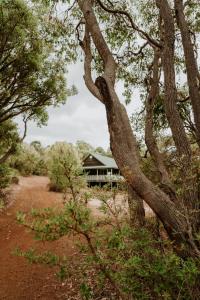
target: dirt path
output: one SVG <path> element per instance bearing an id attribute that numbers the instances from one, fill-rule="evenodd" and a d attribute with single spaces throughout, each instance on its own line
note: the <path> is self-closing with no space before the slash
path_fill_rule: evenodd
<path id="1" fill-rule="evenodd" d="M 62 197 L 60 194 L 49 192 L 47 186 L 49 180 L 45 177 L 38 177 L 35 176 L 27 178 L 21 178 L 19 184 L 14 189 L 11 196 L 14 200 L 8 209 L 2 214 L 0 214 L 0 300 L 31 300 L 40 299 L 45 300 L 64 299 L 73 300 L 78 299 L 77 293 L 76 282 L 70 279 L 64 285 L 56 278 L 55 273 L 57 270 L 45 266 L 29 264 L 24 258 L 14 256 L 11 252 L 18 246 L 24 250 L 31 248 L 36 248 L 40 250 L 51 250 L 58 254 L 63 254 L 74 257 L 77 255 L 73 240 L 66 237 L 54 242 L 42 242 L 34 240 L 32 233 L 16 222 L 16 212 L 20 210 L 29 212 L 32 207 L 38 208 L 62 205 Z"/>
<path id="2" fill-rule="evenodd" d="M 28 212 L 33 208 L 60 207 L 63 205 L 62 200 L 62 195 L 58 193 L 48 192 L 48 178 L 44 177 L 33 176 L 26 178 L 20 178 L 19 185 L 14 186 L 11 193 L 11 203 L 9 207 L 5 212 L 0 214 L 0 300 L 55 300 L 59 299 L 64 300 L 80 300 L 79 290 L 80 278 L 83 275 L 78 267 L 81 257 L 75 245 L 77 241 L 78 237 L 74 238 L 65 237 L 53 242 L 43 242 L 35 240 L 32 232 L 16 222 L 16 213 L 19 211 Z M 52 268 L 42 265 L 30 264 L 24 257 L 16 257 L 11 253 L 19 246 L 22 250 L 26 250 L 33 248 L 41 252 L 49 250 L 59 255 L 66 255 L 69 259 L 73 267 L 73 275 L 67 279 L 64 283 L 61 283 L 55 275 L 58 270 L 56 268 Z M 102 216 L 98 209 L 100 201 L 94 198 L 89 204 L 95 216 Z M 147 207 L 145 212 L 150 213 Z"/>

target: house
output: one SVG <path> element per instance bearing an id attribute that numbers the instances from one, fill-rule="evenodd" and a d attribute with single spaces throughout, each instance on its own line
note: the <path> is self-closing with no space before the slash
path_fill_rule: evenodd
<path id="1" fill-rule="evenodd" d="M 83 161 L 83 167 L 84 171 L 86 174 L 86 178 L 89 186 L 98 185 L 102 186 L 102 185 L 110 183 L 112 187 L 112 185 L 116 185 L 119 181 L 123 179 L 123 178 L 120 174 L 119 170 L 114 159 L 106 156 L 95 153 L 91 153 L 87 155 Z"/>

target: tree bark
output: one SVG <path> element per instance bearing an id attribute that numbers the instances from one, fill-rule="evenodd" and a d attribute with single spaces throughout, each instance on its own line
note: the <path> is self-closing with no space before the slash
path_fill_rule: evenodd
<path id="1" fill-rule="evenodd" d="M 169 4 L 167 0 L 156 0 L 156 3 L 159 9 L 162 22 L 160 30 L 162 47 L 161 55 L 162 63 L 164 74 L 164 106 L 167 119 L 172 132 L 173 139 L 175 143 L 178 153 L 180 157 L 184 157 L 186 165 L 190 163 L 191 151 L 184 127 L 183 122 L 181 119 L 177 106 L 177 92 L 175 80 L 174 53 L 175 32 L 173 16 Z"/>
<path id="2" fill-rule="evenodd" d="M 137 193 L 133 190 L 132 186 L 128 185 L 128 203 L 129 207 L 130 223 L 133 228 L 137 227 L 140 228 L 144 226 L 145 224 L 145 212 L 144 208 L 143 201 Z"/>
<path id="3" fill-rule="evenodd" d="M 185 16 L 184 11 L 183 1 L 181 0 L 176 0 L 174 1 L 175 5 L 175 8 L 177 24 L 180 30 L 181 34 L 182 41 L 186 66 L 187 78 L 189 89 L 189 93 L 193 110 L 197 141 L 197 142 L 200 147 L 200 78 L 196 60 L 195 58 L 194 49 L 192 43 L 190 32 Z"/>

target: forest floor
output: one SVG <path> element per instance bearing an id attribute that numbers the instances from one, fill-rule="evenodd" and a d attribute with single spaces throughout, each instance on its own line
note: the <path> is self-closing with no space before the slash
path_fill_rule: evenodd
<path id="1" fill-rule="evenodd" d="M 45 177 L 34 176 L 25 178 L 21 177 L 18 185 L 13 185 L 10 194 L 10 204 L 0 215 L 0 300 L 55 300 L 59 299 L 64 300 L 76 300 L 80 299 L 80 281 L 83 276 L 79 267 L 80 260 L 85 258 L 80 254 L 76 244 L 78 241 L 78 237 L 63 237 L 57 241 L 45 242 L 35 240 L 33 233 L 22 225 L 18 224 L 16 220 L 16 215 L 18 211 L 29 212 L 32 208 L 59 207 L 63 207 L 63 201 L 62 194 L 49 192 L 48 188 L 49 180 Z M 75 272 L 62 283 L 56 276 L 57 268 L 44 265 L 30 264 L 25 258 L 16 256 L 13 253 L 17 247 L 25 251 L 31 248 L 37 249 L 38 252 L 49 251 L 53 252 L 58 255 L 63 255 L 67 256 Z M 98 216 L 98 200 L 94 200 L 90 205 L 94 215 Z M 104 300 L 111 299 L 102 295 L 97 300 Z M 95 276 L 89 273 L 87 276 Z"/>

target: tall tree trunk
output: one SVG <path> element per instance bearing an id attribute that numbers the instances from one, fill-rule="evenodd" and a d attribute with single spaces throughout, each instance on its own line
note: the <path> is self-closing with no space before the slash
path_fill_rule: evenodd
<path id="1" fill-rule="evenodd" d="M 183 47 L 186 66 L 187 78 L 189 89 L 189 93 L 193 110 L 196 132 L 197 142 L 200 147 L 200 78 L 196 60 L 195 58 L 194 49 L 192 43 L 190 32 L 185 16 L 184 11 L 183 0 L 174 0 L 175 6 L 176 18 L 179 29 L 180 29 Z"/>
<path id="2" fill-rule="evenodd" d="M 156 3 L 160 11 L 160 15 L 162 20 L 160 31 L 161 31 L 162 52 L 161 55 L 162 63 L 164 74 L 164 88 L 165 92 L 164 99 L 164 106 L 167 119 L 172 132 L 173 139 L 175 143 L 179 156 L 185 158 L 187 165 L 190 161 L 191 151 L 190 147 L 185 131 L 184 126 L 179 113 L 177 106 L 177 92 L 175 78 L 175 71 L 174 62 L 175 64 L 174 55 L 174 51 L 175 33 L 173 16 L 168 2 L 167 0 L 156 0 Z"/>
<path id="3" fill-rule="evenodd" d="M 161 32 L 162 52 L 161 56 L 163 69 L 164 73 L 164 90 L 165 88 L 164 105 L 166 114 L 172 133 L 173 139 L 175 143 L 179 156 L 181 165 L 181 170 L 183 185 L 185 187 L 183 195 L 184 205 L 190 208 L 194 207 L 194 204 L 196 200 L 197 193 L 194 180 L 192 177 L 191 164 L 191 150 L 189 142 L 187 138 L 183 123 L 180 116 L 177 106 L 177 93 L 175 77 L 175 64 L 174 53 L 175 33 L 174 20 L 172 12 L 168 2 L 168 0 L 156 0 L 157 5 L 160 11 L 160 16 L 163 22 L 162 22 L 160 30 Z"/>
<path id="4" fill-rule="evenodd" d="M 168 191 L 169 194 L 174 201 L 177 201 L 176 195 L 171 183 L 168 172 L 163 161 L 163 159 L 157 145 L 156 139 L 153 132 L 153 111 L 155 102 L 159 92 L 159 69 L 160 51 L 154 50 L 154 57 L 152 75 L 149 79 L 148 82 L 149 86 L 148 87 L 148 94 L 146 102 L 146 106 L 145 129 L 145 142 L 156 167 L 157 167 L 158 171 L 159 171 L 160 177 L 161 182 L 160 187 Z"/>
<path id="5" fill-rule="evenodd" d="M 144 174 L 141 170 L 139 162 L 139 157 L 136 140 L 131 127 L 127 113 L 124 107 L 120 102 L 114 88 L 116 72 L 116 64 L 105 40 L 102 34 L 97 20 L 92 7 L 94 1 L 88 0 L 78 0 L 79 6 L 83 14 L 86 24 L 86 34 L 83 43 L 83 48 L 85 52 L 85 80 L 86 84 L 97 98 L 105 105 L 110 136 L 111 149 L 116 161 L 123 176 L 136 192 L 153 210 L 162 222 L 171 238 L 178 244 L 181 242 L 186 242 L 191 245 L 190 241 L 188 238 L 188 227 L 184 217 L 177 209 L 174 203 L 170 200 L 169 196 L 151 182 Z M 95 86 L 92 80 L 90 62 L 91 64 L 91 53 L 89 48 L 90 34 L 98 52 L 104 63 L 104 72 L 103 76 L 98 77 Z M 197 249 L 192 249 L 191 256 L 194 251 L 196 255 L 200 255 Z M 96 87 L 99 92 L 97 94 Z"/>

